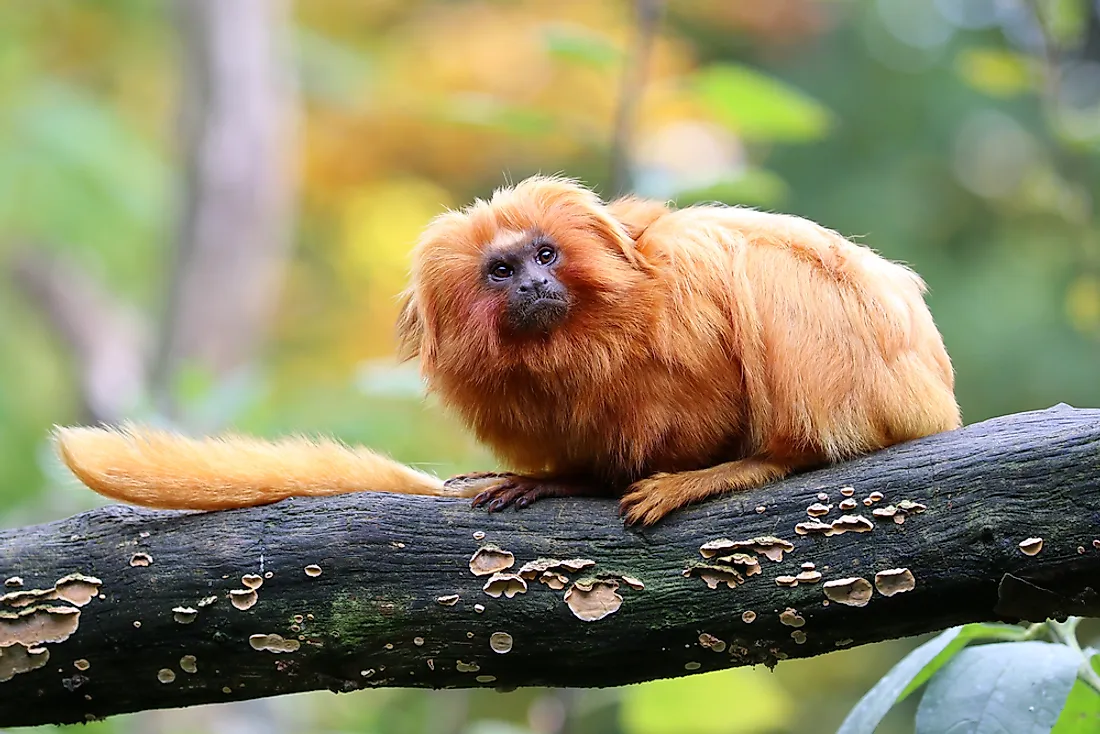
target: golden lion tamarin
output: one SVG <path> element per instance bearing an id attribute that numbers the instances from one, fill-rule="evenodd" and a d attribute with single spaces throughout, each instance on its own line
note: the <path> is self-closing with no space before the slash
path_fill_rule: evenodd
<path id="1" fill-rule="evenodd" d="M 58 429 L 59 452 L 75 474 L 96 491 L 122 500 L 159 507 L 213 509 L 260 504 L 292 496 L 372 490 L 439 495 L 462 494 L 493 511 L 551 496 L 614 493 L 629 524 L 652 524 L 676 508 L 711 496 L 758 486 L 784 476 L 960 426 L 950 361 L 923 298 L 924 284 L 914 272 L 805 219 L 713 204 L 675 210 L 656 202 L 627 197 L 605 204 L 594 193 L 570 180 L 535 176 L 460 211 L 445 213 L 429 224 L 416 246 L 398 330 L 405 357 L 418 357 L 426 384 L 516 473 L 467 475 L 444 483 L 364 449 L 294 438 L 272 443 L 237 437 L 195 440 L 147 429 Z"/>

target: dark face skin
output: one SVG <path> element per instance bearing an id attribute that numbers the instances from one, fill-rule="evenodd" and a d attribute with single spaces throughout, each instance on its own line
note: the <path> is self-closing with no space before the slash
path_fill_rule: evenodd
<path id="1" fill-rule="evenodd" d="M 562 322 L 569 311 L 568 291 L 554 274 L 561 260 L 561 254 L 553 242 L 544 237 L 535 237 L 513 247 L 491 253 L 486 259 L 485 277 L 488 288 L 507 293 L 506 321 L 509 328 L 520 333 L 546 333 Z"/>

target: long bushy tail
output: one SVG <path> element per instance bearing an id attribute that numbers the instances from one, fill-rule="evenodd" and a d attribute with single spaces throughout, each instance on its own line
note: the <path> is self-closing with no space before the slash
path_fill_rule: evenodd
<path id="1" fill-rule="evenodd" d="M 269 441 L 234 435 L 193 439 L 165 430 L 125 425 L 119 428 L 59 427 L 55 432 L 56 447 L 63 461 L 82 482 L 100 494 L 129 503 L 164 509 L 216 510 L 266 504 L 294 496 L 320 496 L 366 491 L 445 496 L 462 495 L 444 488 L 442 480 L 406 466 L 365 448 L 349 447 L 333 440 L 292 437 Z"/>

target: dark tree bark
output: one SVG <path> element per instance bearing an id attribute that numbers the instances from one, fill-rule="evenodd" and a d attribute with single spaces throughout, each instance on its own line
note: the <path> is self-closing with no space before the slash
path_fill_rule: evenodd
<path id="1" fill-rule="evenodd" d="M 461 687 L 608 686 L 821 653 L 971 622 L 1100 614 L 1100 410 L 1058 408 L 1009 416 L 902 445 L 865 458 L 689 508 L 646 530 L 623 529 L 612 501 L 595 499 L 544 500 L 525 510 L 489 515 L 460 501 L 368 493 L 313 500 L 295 499 L 265 507 L 215 513 L 169 513 L 110 506 L 50 524 L 0 533 L 0 573 L 11 577 L 0 607 L 0 726 L 72 722 L 124 712 L 262 697 L 315 689 L 349 691 L 372 686 Z M 515 555 L 511 572 L 538 558 L 587 559 L 595 565 L 575 571 L 558 567 L 568 581 L 563 590 L 529 579 L 526 592 L 494 599 L 469 567 L 474 552 L 489 544 Z M 699 546 L 719 538 L 742 540 L 774 535 L 794 546 L 780 561 L 768 560 L 762 548 L 744 549 L 759 569 L 734 588 L 705 583 L 734 578 L 730 571 L 699 569 L 700 563 L 752 571 L 747 558 L 703 560 Z M 874 530 L 831 535 L 795 533 L 820 492 L 833 507 L 820 522 L 838 521 L 844 487 L 852 487 L 861 521 L 840 523 Z M 843 603 L 845 595 L 825 582 L 859 577 L 877 588 L 863 607 Z M 620 608 L 597 621 L 581 621 L 564 599 L 573 601 L 622 600 Z M 892 569 L 907 569 L 916 586 L 902 593 L 883 595 Z M 798 575 L 811 562 L 824 579 L 781 587 L 775 578 Z M 1030 556 L 1020 546 L 1027 538 L 1042 538 L 1041 550 Z M 861 502 L 876 491 L 885 497 L 869 508 Z M 586 597 L 584 577 L 600 579 Z M 881 515 L 889 505 L 905 523 Z M 246 587 L 263 580 L 253 599 Z"/>

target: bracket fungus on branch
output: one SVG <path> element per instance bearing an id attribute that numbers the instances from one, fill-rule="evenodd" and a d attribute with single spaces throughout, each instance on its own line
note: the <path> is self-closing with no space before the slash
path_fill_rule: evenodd
<path id="1" fill-rule="evenodd" d="M 989 421 L 679 511 L 651 529 L 623 529 L 611 499 L 579 498 L 544 500 L 519 512 L 486 513 L 461 500 L 370 493 L 283 501 L 269 506 L 213 513 L 174 513 L 110 506 L 49 524 L 0 533 L 0 727 L 77 722 L 124 712 L 262 697 L 316 689 L 343 691 L 382 686 L 448 687 L 607 686 L 806 656 L 981 620 L 1038 620 L 1069 615 L 1100 616 L 1095 580 L 1100 569 L 1100 411 L 1061 407 Z M 872 499 L 873 512 L 840 510 L 838 497 Z M 806 508 L 832 501 L 829 512 L 810 519 Z"/>

